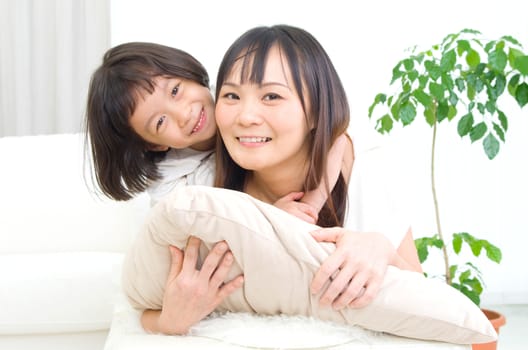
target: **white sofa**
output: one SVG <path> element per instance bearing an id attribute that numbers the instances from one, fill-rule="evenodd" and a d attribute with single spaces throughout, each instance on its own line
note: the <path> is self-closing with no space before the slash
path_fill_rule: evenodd
<path id="1" fill-rule="evenodd" d="M 77 134 L 64 135 L 9 137 L 0 138 L 0 158 L 3 164 L 0 179 L 0 349 L 13 350 L 45 349 L 62 350 L 125 350 L 191 348 L 240 349 L 249 347 L 272 348 L 310 348 L 399 349 L 468 349 L 469 346 L 420 341 L 376 334 L 352 327 L 336 327 L 316 321 L 255 318 L 245 316 L 230 318 L 206 320 L 197 326 L 192 337 L 170 337 L 145 334 L 139 325 L 137 312 L 131 308 L 120 293 L 119 283 L 123 254 L 140 228 L 149 207 L 147 194 L 127 202 L 116 202 L 98 197 L 90 192 L 85 182 L 83 160 L 83 138 Z"/>
<path id="2" fill-rule="evenodd" d="M 110 326 L 116 294 L 119 288 L 119 277 L 123 253 L 140 226 L 149 205 L 146 194 L 130 202 L 116 202 L 97 197 L 89 192 L 83 177 L 83 140 L 78 134 L 16 137 L 0 137 L 0 158 L 3 164 L 0 179 L 0 349 L 12 350 L 19 349 L 102 349 Z"/>

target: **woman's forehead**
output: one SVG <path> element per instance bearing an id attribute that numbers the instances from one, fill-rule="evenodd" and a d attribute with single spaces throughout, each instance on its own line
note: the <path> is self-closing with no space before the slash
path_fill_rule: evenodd
<path id="1" fill-rule="evenodd" d="M 291 81 L 291 72 L 289 64 L 280 49 L 278 45 L 273 45 L 269 50 L 265 51 L 256 49 L 236 59 L 227 75 L 226 80 L 244 83 L 248 82 L 261 84 L 267 81 L 274 81 L 286 83 Z"/>

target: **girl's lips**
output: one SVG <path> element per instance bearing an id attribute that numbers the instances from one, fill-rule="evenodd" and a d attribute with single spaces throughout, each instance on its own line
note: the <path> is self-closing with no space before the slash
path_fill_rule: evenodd
<path id="1" fill-rule="evenodd" d="M 193 134 L 201 130 L 205 125 L 206 120 L 207 120 L 204 109 L 202 107 L 202 110 L 200 112 L 199 118 L 197 122 L 191 132 L 191 134 Z"/>

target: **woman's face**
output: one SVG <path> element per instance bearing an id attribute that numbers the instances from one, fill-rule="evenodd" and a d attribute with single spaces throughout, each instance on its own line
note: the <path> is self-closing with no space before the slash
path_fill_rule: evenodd
<path id="1" fill-rule="evenodd" d="M 310 131 L 300 99 L 294 88 L 289 67 L 285 61 L 281 58 L 279 50 L 276 46 L 269 53 L 263 80 L 261 85 L 250 83 L 240 84 L 240 71 L 242 62 L 237 62 L 221 86 L 215 112 L 217 126 L 227 149 L 234 161 L 244 169 L 258 171 L 279 171 L 291 166 L 304 168 L 308 153 L 308 140 L 307 136 Z"/>
<path id="2" fill-rule="evenodd" d="M 209 89 L 193 81 L 179 78 L 158 77 L 154 79 L 155 87 L 153 94 L 146 93 L 138 96 L 136 109 L 130 118 L 130 124 L 137 134 L 152 145 L 150 150 L 165 150 L 169 147 L 178 149 L 190 147 L 199 150 L 207 150 L 212 148 L 214 144 L 214 136 L 216 132 L 216 126 L 214 116 L 214 101 Z"/>

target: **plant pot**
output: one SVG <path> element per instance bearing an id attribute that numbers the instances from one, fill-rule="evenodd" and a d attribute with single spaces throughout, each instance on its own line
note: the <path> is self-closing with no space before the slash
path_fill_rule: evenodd
<path id="1" fill-rule="evenodd" d="M 490 321 L 498 335 L 499 333 L 499 328 L 504 325 L 505 325 L 506 321 L 505 316 L 495 311 L 490 310 L 486 309 L 481 309 Z M 497 344 L 498 340 L 493 342 L 478 344 L 472 344 L 472 350 L 497 350 Z"/>

